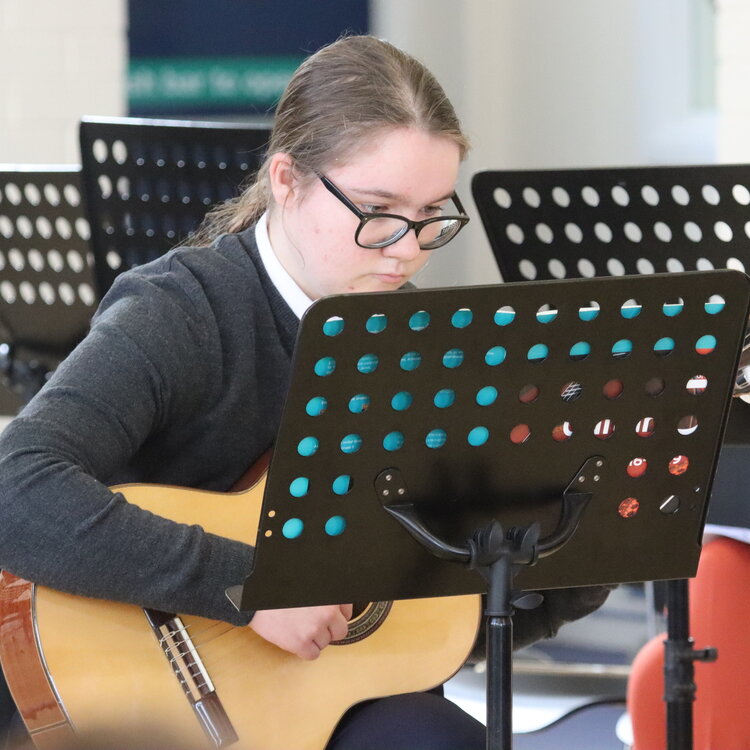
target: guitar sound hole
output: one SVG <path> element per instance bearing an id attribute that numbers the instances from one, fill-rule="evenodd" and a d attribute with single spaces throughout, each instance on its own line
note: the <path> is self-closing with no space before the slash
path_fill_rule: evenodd
<path id="1" fill-rule="evenodd" d="M 361 640 L 371 634 L 381 625 L 391 608 L 393 602 L 388 601 L 384 602 L 353 602 L 353 613 L 348 625 L 348 635 L 343 639 L 334 642 L 330 645 L 344 645 Z"/>
<path id="2" fill-rule="evenodd" d="M 366 610 L 371 606 L 371 602 L 354 602 L 353 605 L 353 610 L 352 615 L 349 622 L 353 622 L 363 615 Z"/>

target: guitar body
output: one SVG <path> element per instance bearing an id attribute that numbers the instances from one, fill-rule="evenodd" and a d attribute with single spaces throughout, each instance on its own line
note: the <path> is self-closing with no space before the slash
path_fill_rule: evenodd
<path id="1" fill-rule="evenodd" d="M 393 602 L 375 625 L 338 645 L 329 645 L 316 661 L 304 661 L 268 643 L 248 628 L 192 616 L 180 616 L 185 627 L 236 737 L 209 739 L 142 607 L 74 596 L 30 583 L 0 571 L 0 658 L 12 694 L 36 746 L 42 750 L 68 746 L 73 732 L 84 737 L 132 739 L 138 748 L 138 732 L 150 743 L 156 733 L 187 749 L 232 744 L 239 748 L 270 750 L 322 750 L 343 713 L 353 704 L 374 697 L 428 689 L 443 682 L 460 669 L 474 644 L 480 613 L 480 596 L 474 595 Z M 137 505 L 179 522 L 200 525 L 211 533 L 255 543 L 264 485 L 260 480 L 249 489 L 234 493 L 216 493 L 152 485 L 128 485 L 115 488 Z"/>

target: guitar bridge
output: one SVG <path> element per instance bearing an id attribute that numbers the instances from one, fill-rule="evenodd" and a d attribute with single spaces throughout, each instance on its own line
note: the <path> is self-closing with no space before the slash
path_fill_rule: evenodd
<path id="1" fill-rule="evenodd" d="M 172 669 L 202 728 L 215 747 L 225 747 L 238 741 L 238 737 L 223 706 L 207 671 L 193 643 L 181 618 L 177 615 L 150 609 L 143 609 L 146 617 Z"/>

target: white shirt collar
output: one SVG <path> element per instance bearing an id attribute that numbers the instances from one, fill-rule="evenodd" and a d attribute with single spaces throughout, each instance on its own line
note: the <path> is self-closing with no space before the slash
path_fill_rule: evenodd
<path id="1" fill-rule="evenodd" d="M 272 247 L 268 232 L 267 213 L 264 213 L 257 222 L 255 228 L 255 237 L 260 256 L 266 270 L 273 283 L 283 298 L 300 320 L 307 309 L 313 302 L 289 274 L 278 259 Z"/>

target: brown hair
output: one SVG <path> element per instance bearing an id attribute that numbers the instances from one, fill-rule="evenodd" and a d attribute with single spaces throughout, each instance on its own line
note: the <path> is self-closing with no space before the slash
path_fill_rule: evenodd
<path id="1" fill-rule="evenodd" d="M 388 42 L 369 36 L 347 36 L 323 48 L 305 60 L 293 75 L 278 104 L 265 161 L 250 184 L 241 195 L 213 209 L 190 240 L 193 245 L 207 244 L 221 233 L 240 231 L 255 222 L 272 205 L 268 172 L 269 158 L 276 153 L 289 153 L 297 167 L 310 173 L 323 173 L 333 161 L 343 161 L 379 130 L 400 127 L 414 128 L 450 139 L 458 145 L 462 159 L 469 147 L 453 107 L 442 88 L 431 72 L 420 62 Z"/>

